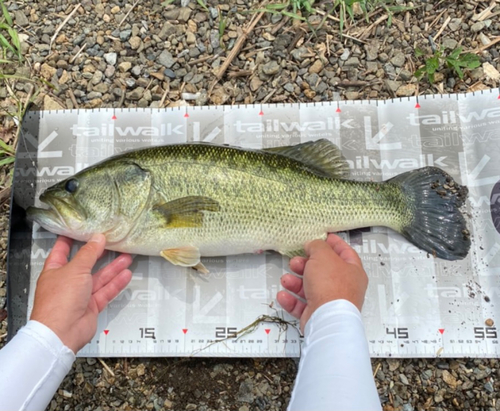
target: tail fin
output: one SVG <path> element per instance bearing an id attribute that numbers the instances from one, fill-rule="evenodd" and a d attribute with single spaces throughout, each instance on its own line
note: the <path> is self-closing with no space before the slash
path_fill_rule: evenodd
<path id="1" fill-rule="evenodd" d="M 436 167 L 426 167 L 405 173 L 392 178 L 388 182 L 399 185 L 408 201 L 407 205 L 410 217 L 407 224 L 401 228 L 401 234 L 416 246 L 440 258 L 447 260 L 453 260 L 462 259 L 467 256 L 471 244 L 469 231 L 467 230 L 466 221 L 459 208 L 463 205 L 468 193 L 467 187 L 458 185 L 449 174 Z"/>

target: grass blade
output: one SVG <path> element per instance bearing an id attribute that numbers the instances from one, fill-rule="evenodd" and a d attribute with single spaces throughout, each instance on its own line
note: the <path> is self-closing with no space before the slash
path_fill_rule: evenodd
<path id="1" fill-rule="evenodd" d="M 12 19 L 3 1 L 4 0 L 0 0 L 0 7 L 1 5 L 3 15 L 6 21 L 9 26 L 12 26 Z"/>

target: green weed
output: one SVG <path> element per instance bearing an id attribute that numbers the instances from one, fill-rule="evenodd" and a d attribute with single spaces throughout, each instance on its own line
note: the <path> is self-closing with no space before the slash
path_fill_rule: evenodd
<path id="1" fill-rule="evenodd" d="M 0 19 L 0 42 L 1 52 L 0 63 L 7 64 L 12 62 L 12 57 L 15 57 L 20 63 L 22 60 L 21 46 L 18 34 L 14 28 L 12 19 L 5 5 L 3 0 L 0 0 L 0 7 L 2 11 Z"/>
<path id="2" fill-rule="evenodd" d="M 429 83 L 434 83 L 435 73 L 445 67 L 446 67 L 456 73 L 462 80 L 464 76 L 464 70 L 471 70 L 480 66 L 481 64 L 479 57 L 472 53 L 463 53 L 461 46 L 450 53 L 451 54 L 446 54 L 443 48 L 436 51 L 425 59 L 423 67 L 419 68 L 414 74 L 419 80 L 426 74 Z M 419 48 L 416 48 L 415 55 L 418 58 L 428 55 L 426 52 Z"/>

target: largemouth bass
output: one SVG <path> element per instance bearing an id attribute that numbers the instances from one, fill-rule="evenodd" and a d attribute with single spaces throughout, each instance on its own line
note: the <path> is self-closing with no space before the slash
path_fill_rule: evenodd
<path id="1" fill-rule="evenodd" d="M 371 226 L 384 226 L 395 230 L 419 248 L 447 260 L 463 259 L 471 246 L 464 216 L 459 209 L 467 196 L 468 190 L 454 181 L 451 176 L 439 168 L 427 167 L 401 174 L 385 182 L 364 182 L 349 180 L 349 167 L 338 148 L 326 139 L 294 146 L 255 150 L 201 143 L 188 143 L 146 148 L 118 155 L 81 171 L 75 175 L 47 189 L 39 198 L 50 209 L 28 208 L 28 216 L 49 231 L 86 242 L 94 233 L 105 233 L 109 250 L 146 255 L 160 255 L 174 264 L 206 271 L 199 258 L 203 256 L 221 256 L 272 250 L 288 256 L 300 255 L 307 241 L 326 238 L 327 233 Z"/>

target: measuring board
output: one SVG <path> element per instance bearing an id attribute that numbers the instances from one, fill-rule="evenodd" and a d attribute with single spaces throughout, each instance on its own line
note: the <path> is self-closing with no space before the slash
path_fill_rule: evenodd
<path id="1" fill-rule="evenodd" d="M 428 96 L 382 101 L 358 101 L 268 105 L 185 107 L 166 109 L 122 109 L 74 110 L 28 113 L 23 123 L 15 171 L 9 259 L 9 330 L 13 333 L 24 324 L 31 309 L 36 281 L 44 261 L 56 238 L 36 225 L 30 227 L 25 224 L 22 210 L 33 203 L 39 207 L 38 196 L 44 189 L 82 169 L 117 153 L 141 147 L 192 141 L 204 141 L 256 149 L 295 144 L 325 137 L 338 145 L 351 166 L 353 180 L 385 180 L 406 171 L 428 165 L 441 167 L 459 182 L 469 187 L 470 195 L 466 208 L 472 236 L 472 248 L 466 260 L 452 262 L 436 259 L 419 250 L 393 231 L 382 228 L 370 228 L 343 233 L 344 238 L 360 253 L 370 280 L 363 314 L 371 355 L 385 357 L 497 357 L 500 353 L 496 322 L 500 320 L 500 101 L 497 89 L 473 94 Z M 288 268 L 288 260 L 275 253 L 206 258 L 201 261 L 211 271 L 207 277 L 193 274 L 191 270 L 173 266 L 159 257 L 136 257 L 132 266 L 133 278 L 127 289 L 100 315 L 97 336 L 78 354 L 82 356 L 299 356 L 301 340 L 295 324 L 274 302 L 281 276 Z M 275 322 L 255 322 L 262 316 L 270 316 Z M 103 263 L 110 261 L 115 255 L 111 252 Z M 237 333 L 244 329 L 251 331 L 243 335 Z"/>

